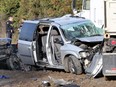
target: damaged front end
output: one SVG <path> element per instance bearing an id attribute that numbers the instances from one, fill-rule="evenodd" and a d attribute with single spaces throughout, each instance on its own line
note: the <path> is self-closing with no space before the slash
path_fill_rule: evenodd
<path id="1" fill-rule="evenodd" d="M 102 57 L 101 53 L 102 43 L 103 38 L 100 36 L 99 40 L 95 41 L 94 42 L 95 38 L 94 40 L 90 38 L 86 38 L 85 41 L 82 37 L 82 39 L 78 39 L 74 41 L 73 40 L 73 44 L 77 46 L 82 49 L 84 50 L 82 51 L 80 51 L 79 54 L 81 58 L 83 67 L 85 71 L 85 73 L 94 77 L 96 77 L 99 72 L 101 71 L 102 67 Z"/>

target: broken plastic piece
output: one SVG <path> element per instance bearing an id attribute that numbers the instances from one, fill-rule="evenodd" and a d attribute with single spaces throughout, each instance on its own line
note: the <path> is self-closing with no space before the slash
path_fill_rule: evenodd
<path id="1" fill-rule="evenodd" d="M 42 85 L 45 87 L 47 87 L 51 86 L 51 85 L 49 81 L 42 81 Z"/>
<path id="2" fill-rule="evenodd" d="M 9 79 L 9 76 L 1 75 L 0 74 L 0 79 Z"/>

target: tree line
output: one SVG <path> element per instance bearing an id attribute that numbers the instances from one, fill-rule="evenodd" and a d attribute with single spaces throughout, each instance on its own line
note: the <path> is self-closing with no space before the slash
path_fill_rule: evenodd
<path id="1" fill-rule="evenodd" d="M 36 19 L 48 17 L 56 17 L 61 16 L 63 15 L 72 13 L 71 5 L 72 1 L 73 0 L 0 0 L 0 22 L 2 22 L 2 23 L 7 20 L 9 16 L 13 16 L 14 18 L 15 24 L 14 22 L 14 27 L 18 27 L 20 22 L 20 19 L 24 18 L 27 19 Z M 81 4 L 82 0 L 77 0 L 77 9 L 81 9 Z"/>

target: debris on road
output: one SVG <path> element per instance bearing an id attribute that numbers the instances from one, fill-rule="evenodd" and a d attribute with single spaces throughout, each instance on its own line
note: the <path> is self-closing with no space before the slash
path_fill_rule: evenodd
<path id="1" fill-rule="evenodd" d="M 11 77 L 4 75 L 0 75 L 0 79 L 9 79 Z"/>
<path id="2" fill-rule="evenodd" d="M 81 87 L 79 86 L 78 85 L 73 82 L 75 81 L 66 81 L 63 79 L 56 79 L 50 76 L 47 77 L 51 80 L 49 81 L 43 81 L 45 85 L 45 87 L 49 87 L 51 85 L 55 86 L 56 87 Z M 49 86 L 47 86 L 47 85 L 48 85 Z"/>
<path id="3" fill-rule="evenodd" d="M 49 81 L 42 81 L 42 86 L 45 87 L 50 87 L 51 85 Z"/>

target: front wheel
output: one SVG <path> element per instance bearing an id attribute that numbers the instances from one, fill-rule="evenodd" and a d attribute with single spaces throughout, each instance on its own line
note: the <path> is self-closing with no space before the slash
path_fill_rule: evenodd
<path id="1" fill-rule="evenodd" d="M 67 61 L 66 66 L 67 67 L 68 65 L 68 69 L 65 69 L 71 73 L 79 75 L 80 74 L 82 74 L 82 66 L 79 60 L 74 56 L 70 56 L 66 58 L 69 58 L 65 60 L 67 60 L 66 63 Z"/>

